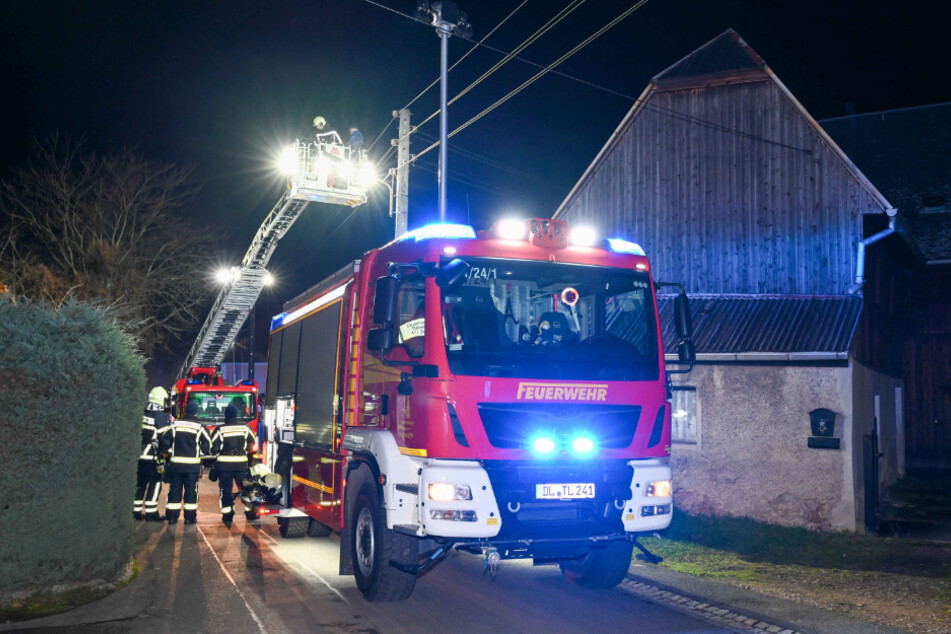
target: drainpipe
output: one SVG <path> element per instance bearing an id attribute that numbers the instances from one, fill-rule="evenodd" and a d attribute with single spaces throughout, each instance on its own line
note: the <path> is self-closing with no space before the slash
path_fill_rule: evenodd
<path id="1" fill-rule="evenodd" d="M 857 294 L 861 292 L 865 282 L 864 274 L 865 264 L 865 251 L 867 246 L 881 240 L 897 231 L 897 208 L 891 208 L 884 211 L 889 219 L 887 228 L 871 236 L 860 241 L 857 246 L 857 257 L 855 279 L 853 285 L 848 291 L 853 294 Z"/>

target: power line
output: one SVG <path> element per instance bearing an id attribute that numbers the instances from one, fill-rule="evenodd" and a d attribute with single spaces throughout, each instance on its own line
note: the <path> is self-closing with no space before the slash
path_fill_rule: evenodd
<path id="1" fill-rule="evenodd" d="M 518 56 L 513 54 L 512 58 L 535 67 L 559 76 L 630 101 L 635 105 L 639 104 L 644 108 L 666 116 L 721 132 L 786 149 L 790 149 L 812 155 L 812 150 L 783 143 L 713 122 L 668 108 L 647 102 L 627 94 L 554 69 L 554 64 L 546 66 Z M 498 106 L 494 104 L 479 115 L 451 133 L 451 137 Z M 421 22 L 412 16 L 384 6 L 372 0 L 364 0 L 370 3 L 414 21 Z M 510 53 L 481 42 L 472 42 L 476 45 L 507 57 Z M 527 86 L 521 86 L 501 99 L 499 106 Z M 434 146 L 430 146 L 423 151 L 431 151 Z M 527 83 L 534 83 L 535 77 Z"/>
<path id="2" fill-rule="evenodd" d="M 546 74 L 552 68 L 559 65 L 606 32 L 645 4 L 649 0 L 640 0 L 607 24 L 548 66 L 478 114 L 473 117 L 450 133 L 449 137 L 453 136 L 477 121 L 516 95 Z M 425 154 L 438 145 L 437 143 L 428 147 L 414 158 L 418 158 Z"/>
<path id="3" fill-rule="evenodd" d="M 529 1 L 527 0 L 522 0 L 522 2 L 517 6 L 478 42 L 458 59 L 448 70 L 449 73 L 454 69 L 474 51 L 478 48 L 478 44 L 483 43 L 511 18 L 520 9 Z M 441 78 L 438 77 L 406 104 L 402 109 L 407 109 L 427 92 L 437 85 Z M 368 150 L 372 148 L 378 141 L 385 131 L 397 118 L 395 115 L 387 124 L 384 129 L 369 146 Z"/>
<path id="4" fill-rule="evenodd" d="M 503 53 L 504 57 L 450 100 L 449 105 L 454 103 L 477 86 L 511 60 L 517 59 L 517 54 L 535 42 L 584 3 L 586 0 L 572 0 L 567 6 L 521 43 L 510 53 Z M 414 127 L 411 133 L 417 130 L 439 114 L 439 109 Z M 469 52 L 475 50 L 482 42 L 478 42 Z M 491 50 L 498 50 L 491 47 L 485 47 Z"/>
<path id="5" fill-rule="evenodd" d="M 485 164 L 489 166 L 522 178 L 530 179 L 552 188 L 560 189 L 559 186 L 535 175 L 525 172 L 501 162 L 454 144 L 448 144 L 449 150 L 468 158 Z M 425 141 L 433 142 L 438 140 L 436 138 L 421 132 L 416 133 Z"/>

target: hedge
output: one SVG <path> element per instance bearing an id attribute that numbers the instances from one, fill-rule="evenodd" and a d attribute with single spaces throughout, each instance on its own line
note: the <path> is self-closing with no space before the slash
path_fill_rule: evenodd
<path id="1" fill-rule="evenodd" d="M 135 352 L 134 344 L 103 308 L 72 300 L 59 307 L 0 299 L 0 598 L 11 593 L 49 589 L 52 585 L 113 580 L 124 570 L 131 556 L 132 510 L 141 418 L 145 393 L 144 359 Z"/>

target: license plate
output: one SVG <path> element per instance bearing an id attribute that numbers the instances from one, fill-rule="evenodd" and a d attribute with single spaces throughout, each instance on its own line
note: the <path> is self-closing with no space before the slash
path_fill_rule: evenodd
<path id="1" fill-rule="evenodd" d="M 536 499 L 583 499 L 595 497 L 595 483 L 546 483 L 536 485 Z"/>

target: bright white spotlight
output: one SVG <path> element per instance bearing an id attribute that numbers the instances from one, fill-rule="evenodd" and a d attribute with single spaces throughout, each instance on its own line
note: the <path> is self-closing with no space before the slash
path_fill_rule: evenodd
<path id="1" fill-rule="evenodd" d="M 360 181 L 365 185 L 371 185 L 377 181 L 376 169 L 372 163 L 367 162 L 362 167 L 360 171 Z"/>
<path id="2" fill-rule="evenodd" d="M 345 159 L 340 165 L 338 170 L 341 176 L 347 180 L 351 180 L 354 171 L 354 167 L 351 161 Z"/>
<path id="3" fill-rule="evenodd" d="M 593 228 L 585 226 L 572 228 L 570 235 L 570 242 L 572 246 L 589 247 L 594 245 L 597 239 L 597 236 Z"/>
<path id="4" fill-rule="evenodd" d="M 216 281 L 222 284 L 229 284 L 232 280 L 232 271 L 228 268 L 219 268 L 215 273 L 215 277 Z"/>
<path id="5" fill-rule="evenodd" d="M 322 178 L 326 177 L 329 173 L 331 169 L 331 162 L 329 158 L 322 154 L 318 156 L 316 163 L 316 167 L 318 175 Z"/>
<path id="6" fill-rule="evenodd" d="M 262 282 L 265 286 L 269 286 L 273 284 L 275 280 L 272 274 L 266 271 L 262 278 Z"/>
<path id="7" fill-rule="evenodd" d="M 281 172 L 282 173 L 287 176 L 294 176 L 298 171 L 298 161 L 296 147 L 294 146 L 289 146 L 282 151 L 278 161 L 278 166 Z"/>
<path id="8" fill-rule="evenodd" d="M 527 232 L 526 222 L 518 219 L 502 219 L 497 226 L 497 233 L 500 239 L 509 240 L 524 240 Z"/>

